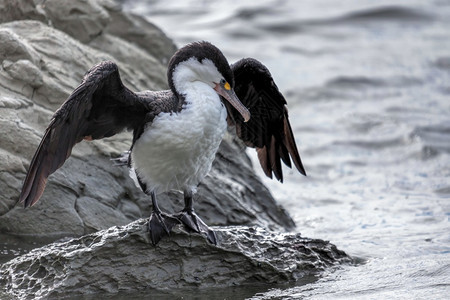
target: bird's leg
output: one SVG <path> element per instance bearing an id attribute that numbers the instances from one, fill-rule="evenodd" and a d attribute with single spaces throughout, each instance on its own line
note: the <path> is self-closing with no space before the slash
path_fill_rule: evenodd
<path id="1" fill-rule="evenodd" d="M 166 214 L 161 211 L 157 203 L 155 192 L 151 192 L 152 206 L 152 212 L 149 221 L 148 225 L 151 239 L 153 244 L 156 245 L 161 239 L 163 235 L 169 235 L 171 230 L 176 224 L 180 224 L 180 221 L 176 218 Z"/>
<path id="2" fill-rule="evenodd" d="M 208 241 L 215 245 L 217 244 L 217 239 L 214 231 L 211 230 L 197 215 L 194 211 L 193 204 L 193 195 L 192 191 L 184 191 L 184 197 L 185 207 L 181 212 L 174 216 L 178 218 L 187 228 L 198 233 L 202 233 L 206 234 Z"/>

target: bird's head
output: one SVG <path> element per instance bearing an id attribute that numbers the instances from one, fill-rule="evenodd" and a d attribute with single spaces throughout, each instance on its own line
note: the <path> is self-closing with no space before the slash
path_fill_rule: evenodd
<path id="1" fill-rule="evenodd" d="M 168 80 L 171 90 L 178 95 L 182 95 L 186 88 L 191 82 L 200 81 L 205 83 L 215 90 L 217 94 L 221 96 L 233 106 L 242 116 L 246 123 L 250 118 L 250 113 L 247 108 L 243 105 L 234 92 L 234 80 L 233 73 L 226 59 L 221 51 L 211 43 L 202 41 L 189 44 L 180 49 L 174 54 L 169 63 L 168 70 Z"/>

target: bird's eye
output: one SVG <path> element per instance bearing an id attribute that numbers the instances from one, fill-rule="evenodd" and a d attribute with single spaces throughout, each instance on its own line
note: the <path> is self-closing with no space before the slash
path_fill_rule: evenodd
<path id="1" fill-rule="evenodd" d="M 231 88 L 230 84 L 224 79 L 221 79 L 220 83 L 226 90 L 230 90 Z"/>

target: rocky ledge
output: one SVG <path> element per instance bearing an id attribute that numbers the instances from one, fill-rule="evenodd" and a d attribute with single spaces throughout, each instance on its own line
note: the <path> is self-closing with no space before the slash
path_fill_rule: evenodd
<path id="1" fill-rule="evenodd" d="M 34 297 L 43 298 L 76 297 L 77 295 L 100 294 L 106 298 L 106 294 L 131 293 L 153 290 L 166 290 L 185 288 L 220 288 L 233 286 L 266 285 L 296 281 L 309 276 L 314 276 L 338 263 L 349 263 L 350 259 L 333 245 L 321 240 L 303 238 L 298 234 L 275 234 L 256 227 L 215 227 L 220 242 L 217 246 L 211 245 L 202 235 L 186 232 L 182 226 L 176 227 L 170 237 L 164 238 L 157 246 L 153 246 L 149 238 L 145 220 L 139 220 L 125 226 L 114 227 L 65 242 L 55 243 L 33 250 L 4 264 L 0 269 L 0 286 L 6 290 L 8 295 L 25 299 Z"/>

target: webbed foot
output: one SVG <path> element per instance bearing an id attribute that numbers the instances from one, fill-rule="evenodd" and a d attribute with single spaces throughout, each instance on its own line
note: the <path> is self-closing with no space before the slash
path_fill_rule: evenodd
<path id="1" fill-rule="evenodd" d="M 175 225 L 180 224 L 180 221 L 176 218 L 161 212 L 157 212 L 153 211 L 148 222 L 148 226 L 152 243 L 155 245 L 159 242 L 164 235 L 170 235 L 171 230 Z"/>
<path id="2" fill-rule="evenodd" d="M 183 224 L 189 229 L 193 231 L 201 234 L 205 234 L 209 242 L 215 245 L 217 245 L 217 238 L 215 232 L 208 227 L 197 215 L 193 210 L 183 210 L 183 211 L 173 216 L 175 217 Z"/>

